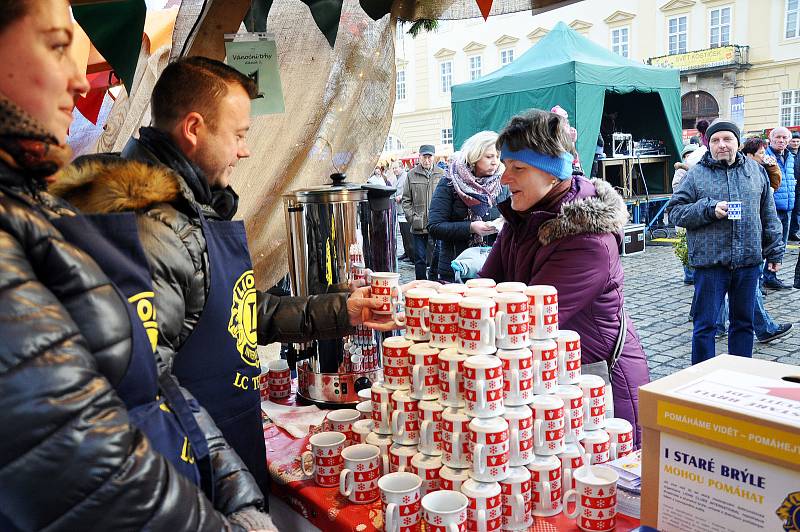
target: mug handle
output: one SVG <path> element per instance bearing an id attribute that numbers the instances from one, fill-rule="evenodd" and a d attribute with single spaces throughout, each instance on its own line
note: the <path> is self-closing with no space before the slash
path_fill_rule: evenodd
<path id="1" fill-rule="evenodd" d="M 404 464 L 400 464 L 398 467 L 397 472 L 405 472 L 407 467 L 405 463 Z"/>
<path id="2" fill-rule="evenodd" d="M 463 433 L 461 432 L 454 432 L 452 439 L 452 447 L 451 456 L 453 461 L 461 465 L 462 457 L 462 445 L 461 441 Z"/>
<path id="3" fill-rule="evenodd" d="M 399 532 L 399 506 L 395 503 L 388 503 L 386 507 L 385 514 L 385 532 Z"/>
<path id="4" fill-rule="evenodd" d="M 533 370 L 533 384 L 534 388 L 538 388 L 542 386 L 542 377 L 540 369 L 541 367 L 541 362 L 539 359 L 535 359 L 532 364 Z"/>
<path id="5" fill-rule="evenodd" d="M 511 455 L 510 457 L 512 461 L 517 462 L 519 461 L 520 448 L 519 447 L 519 432 L 518 428 L 511 429 L 509 438 L 510 440 Z"/>
<path id="6" fill-rule="evenodd" d="M 565 406 L 564 411 L 565 415 L 564 416 L 564 422 L 565 434 L 572 434 L 572 413 L 571 409 Z"/>
<path id="7" fill-rule="evenodd" d="M 390 473 L 390 464 L 388 454 L 384 454 L 382 453 L 381 455 L 383 476 L 384 475 L 386 475 Z"/>
<path id="8" fill-rule="evenodd" d="M 525 519 L 525 502 L 524 498 L 522 494 L 515 494 L 512 504 L 512 517 L 514 522 L 519 525 L 524 525 Z"/>
<path id="9" fill-rule="evenodd" d="M 353 471 L 349 469 L 343 469 L 340 474 L 339 483 L 339 488 L 340 494 L 345 497 L 349 497 L 352 493 L 353 475 Z M 350 479 L 348 482 L 348 478 Z"/>
<path id="10" fill-rule="evenodd" d="M 421 426 L 420 431 L 421 440 L 420 447 L 424 447 L 429 451 L 433 450 L 434 445 L 434 441 L 433 421 L 427 419 L 422 422 Z"/>
<path id="11" fill-rule="evenodd" d="M 487 532 L 487 526 L 486 509 L 481 509 L 477 511 L 477 524 L 478 532 Z"/>
<path id="12" fill-rule="evenodd" d="M 494 347 L 495 341 L 495 323 L 493 318 L 485 318 L 480 321 L 481 339 L 481 343 L 482 343 L 488 346 Z M 486 334 L 483 333 L 485 328 Z"/>
<path id="13" fill-rule="evenodd" d="M 420 319 L 420 326 L 423 332 L 430 332 L 430 326 L 429 324 L 431 316 L 430 313 L 430 307 L 426 306 L 427 307 L 423 307 Z M 428 321 L 426 324 L 426 318 Z"/>
<path id="14" fill-rule="evenodd" d="M 612 441 L 610 444 L 609 453 L 609 461 L 616 460 L 617 456 L 617 446 L 618 446 L 617 442 Z"/>
<path id="15" fill-rule="evenodd" d="M 305 451 L 301 456 L 301 468 L 305 476 L 313 476 L 315 468 L 313 452 L 309 451 Z M 311 470 L 307 469 L 306 465 L 309 457 L 311 460 L 311 464 L 310 462 Z"/>
<path id="16" fill-rule="evenodd" d="M 558 350 L 558 377 L 559 381 L 566 380 L 566 351 Z"/>
<path id="17" fill-rule="evenodd" d="M 406 422 L 405 417 L 407 417 L 405 411 L 398 411 L 400 410 L 392 412 L 391 420 L 391 426 L 393 434 L 398 438 L 402 438 L 405 434 L 405 426 Z M 401 422 L 399 421 L 402 415 L 403 421 Z"/>
<path id="18" fill-rule="evenodd" d="M 577 490 L 573 489 L 569 489 L 565 494 L 563 498 L 563 512 L 565 516 L 569 519 L 574 519 L 580 514 L 580 510 L 578 502 L 578 495 Z M 572 512 L 568 511 L 568 504 L 571 498 L 575 500 L 575 504 Z"/>
<path id="19" fill-rule="evenodd" d="M 371 287 L 373 271 L 372 270 L 368 268 L 364 268 L 364 274 L 366 286 L 367 285 Z"/>
<path id="20" fill-rule="evenodd" d="M 502 323 L 507 316 L 506 312 L 498 311 L 495 316 L 495 327 L 496 339 L 501 340 L 506 338 L 507 334 L 507 324 Z"/>
<path id="21" fill-rule="evenodd" d="M 538 330 L 544 332 L 544 325 L 543 321 L 544 311 L 544 304 L 537 302 L 534 306 L 535 317 L 536 321 L 536 327 L 534 332 L 537 339 L 544 335 L 538 334 Z"/>
<path id="22" fill-rule="evenodd" d="M 390 302 L 391 316 L 396 325 L 400 326 L 404 326 L 406 323 L 405 314 L 397 312 L 397 307 L 401 300 L 400 295 L 399 289 L 396 287 L 392 287 L 390 298 Z"/>
<path id="23" fill-rule="evenodd" d="M 459 525 L 455 523 L 450 523 L 446 525 L 447 532 L 459 532 L 460 530 Z"/>
<path id="24" fill-rule="evenodd" d="M 535 419 L 533 428 L 534 438 L 534 443 L 535 447 L 541 448 L 544 444 L 544 436 L 542 428 L 543 428 L 543 420 L 539 419 Z"/>
<path id="25" fill-rule="evenodd" d="M 542 490 L 540 503 L 544 507 L 545 505 L 549 506 L 552 502 L 552 487 L 550 481 L 544 481 L 542 484 Z"/>
<path id="26" fill-rule="evenodd" d="M 412 368 L 412 390 L 419 393 L 422 398 L 422 393 L 423 383 L 424 379 L 421 373 L 424 368 L 424 366 L 420 364 L 415 364 Z"/>
<path id="27" fill-rule="evenodd" d="M 511 393 L 518 396 L 520 395 L 520 378 L 518 369 L 515 368 L 510 371 L 511 375 L 510 392 Z"/>
<path id="28" fill-rule="evenodd" d="M 381 422 L 389 426 L 391 422 L 389 409 L 390 407 L 389 403 L 380 402 L 380 408 Z"/>
<path id="29" fill-rule="evenodd" d="M 572 477 L 573 471 L 571 467 L 563 469 L 564 485 L 568 489 L 572 489 Z M 563 504 L 566 505 L 566 493 L 563 499 Z"/>
<path id="30" fill-rule="evenodd" d="M 484 444 L 479 444 L 475 445 L 473 453 L 473 471 L 477 474 L 481 474 L 485 473 L 486 467 L 486 450 Z"/>
<path id="31" fill-rule="evenodd" d="M 485 388 L 486 384 L 486 380 L 477 380 L 476 383 L 476 409 L 482 412 L 487 408 L 486 397 L 486 390 Z"/>
<path id="32" fill-rule="evenodd" d="M 452 370 L 448 372 L 448 387 L 450 391 L 450 395 L 453 399 L 454 403 L 457 403 L 456 399 L 458 398 L 458 393 L 457 372 L 456 370 Z"/>

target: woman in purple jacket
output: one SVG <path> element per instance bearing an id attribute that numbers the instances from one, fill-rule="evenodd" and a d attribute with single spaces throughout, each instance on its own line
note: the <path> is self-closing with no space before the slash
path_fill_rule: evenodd
<path id="1" fill-rule="evenodd" d="M 556 114 L 534 109 L 513 118 L 498 137 L 498 148 L 506 168 L 500 183 L 510 186 L 511 198 L 498 206 L 507 221 L 479 275 L 499 281 L 517 281 L 532 285 L 553 285 L 559 292 L 559 323 L 562 328 L 577 331 L 582 338 L 582 364 L 610 361 L 619 335 L 623 308 L 623 271 L 618 252 L 622 228 L 629 218 L 623 199 L 604 181 L 590 181 L 581 176 L 572 174 L 572 156 L 569 152 L 570 139 L 566 136 L 562 118 Z M 638 408 L 638 387 L 650 381 L 645 354 L 631 320 L 626 316 L 627 327 L 621 352 L 611 372 L 616 417 L 626 418 L 636 427 L 635 442 L 638 448 L 641 441 Z"/>

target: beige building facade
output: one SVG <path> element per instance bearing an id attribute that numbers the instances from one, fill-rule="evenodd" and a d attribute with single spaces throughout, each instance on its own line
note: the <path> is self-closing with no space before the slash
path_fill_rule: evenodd
<path id="1" fill-rule="evenodd" d="M 442 154 L 453 151 L 450 86 L 484 76 L 520 56 L 543 37 L 560 20 L 583 35 L 614 52 L 644 63 L 680 68 L 684 135 L 690 135 L 697 119 L 722 117 L 737 122 L 746 134 L 758 133 L 778 125 L 800 126 L 800 0 L 585 0 L 578 3 L 534 16 L 527 12 L 491 17 L 487 20 L 443 21 L 437 31 L 412 37 L 398 30 L 396 49 L 396 100 L 390 132 L 386 145 L 387 151 L 415 151 L 420 144 L 433 143 Z"/>

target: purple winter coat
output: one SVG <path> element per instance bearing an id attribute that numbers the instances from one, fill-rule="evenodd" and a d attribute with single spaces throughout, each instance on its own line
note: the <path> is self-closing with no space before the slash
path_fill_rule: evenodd
<path id="1" fill-rule="evenodd" d="M 559 297 L 559 327 L 579 332 L 582 345 L 582 363 L 587 364 L 607 360 L 611 355 L 619 332 L 621 311 L 623 304 L 623 271 L 618 252 L 621 230 L 629 217 L 622 197 L 605 181 L 592 181 L 576 176 L 569 191 L 552 211 L 536 211 L 526 218 L 511 209 L 510 199 L 498 205 L 507 222 L 491 251 L 479 276 L 501 281 L 517 281 L 532 285 L 551 285 L 557 288 Z M 632 322 L 628 316 L 625 344 L 612 374 L 615 415 L 631 422 L 636 429 L 635 445 L 640 447 L 641 437 L 638 410 L 638 387 L 649 382 L 649 372 L 645 354 Z"/>

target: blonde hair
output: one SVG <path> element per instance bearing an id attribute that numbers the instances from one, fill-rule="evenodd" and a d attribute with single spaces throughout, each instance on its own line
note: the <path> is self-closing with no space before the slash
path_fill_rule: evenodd
<path id="1" fill-rule="evenodd" d="M 488 148 L 495 145 L 499 135 L 493 131 L 482 131 L 470 137 L 463 143 L 460 151 L 467 165 L 471 167 L 482 157 Z"/>

